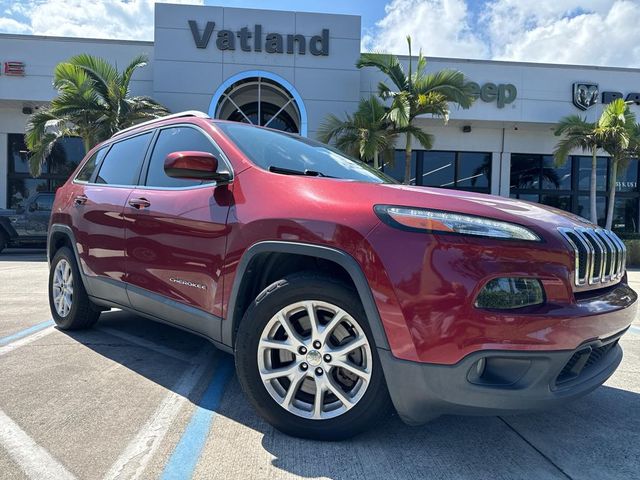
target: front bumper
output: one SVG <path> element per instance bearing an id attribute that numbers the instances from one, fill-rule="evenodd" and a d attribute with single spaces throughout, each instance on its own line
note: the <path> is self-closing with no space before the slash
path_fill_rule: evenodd
<path id="1" fill-rule="evenodd" d="M 607 338 L 586 342 L 574 350 L 552 351 L 523 351 L 489 350 L 472 353 L 453 365 L 427 364 L 396 359 L 388 350 L 378 350 L 390 394 L 397 412 L 405 423 L 412 425 L 422 424 L 442 414 L 487 415 L 501 415 L 550 408 L 587 394 L 605 382 L 615 371 L 622 359 L 622 350 L 618 341 L 627 328 Z"/>

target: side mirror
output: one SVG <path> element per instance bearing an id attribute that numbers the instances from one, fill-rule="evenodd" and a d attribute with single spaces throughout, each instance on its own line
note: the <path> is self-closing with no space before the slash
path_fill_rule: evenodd
<path id="1" fill-rule="evenodd" d="M 225 171 L 218 172 L 219 161 L 212 153 L 197 151 L 179 151 L 170 153 L 166 158 L 164 164 L 164 170 L 168 177 L 176 178 L 202 180 L 214 180 L 218 182 L 228 181 L 231 178 L 229 172 Z"/>
<path id="2" fill-rule="evenodd" d="M 35 202 L 30 203 L 28 207 L 28 211 L 31 212 L 35 212 L 38 208 L 37 202 L 33 201 Z"/>

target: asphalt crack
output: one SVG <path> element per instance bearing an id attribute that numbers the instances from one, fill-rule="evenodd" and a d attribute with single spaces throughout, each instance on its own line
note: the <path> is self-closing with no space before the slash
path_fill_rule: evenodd
<path id="1" fill-rule="evenodd" d="M 502 417 L 498 416 L 499 419 L 512 431 L 527 444 L 546 460 L 550 464 L 555 468 L 566 478 L 570 480 L 575 480 L 548 456 L 541 450 L 537 447 L 522 434 L 517 430 Z"/>

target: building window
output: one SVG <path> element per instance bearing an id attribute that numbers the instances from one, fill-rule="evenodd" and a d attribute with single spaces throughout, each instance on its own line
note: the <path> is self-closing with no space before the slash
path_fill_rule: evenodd
<path id="1" fill-rule="evenodd" d="M 232 84 L 221 93 L 219 101 L 215 109 L 215 118 L 223 119 L 263 126 L 293 133 L 302 133 L 302 117 L 298 103 L 293 94 L 275 80 L 261 76 L 242 78 Z"/>
<path id="2" fill-rule="evenodd" d="M 39 192 L 53 192 L 64 183 L 84 156 L 84 148 L 81 139 L 76 137 L 69 137 L 59 140 L 54 146 L 51 153 L 42 168 L 42 175 L 36 179 L 32 177 L 29 170 L 29 158 L 23 134 L 8 134 L 8 149 L 7 206 L 12 209 L 16 207 L 33 194 Z"/>
<path id="3" fill-rule="evenodd" d="M 511 154 L 510 197 L 540 203 L 574 213 L 590 220 L 590 207 L 589 198 L 592 156 L 570 156 L 564 165 L 556 166 L 552 155 L 520 154 Z M 616 196 L 612 228 L 617 231 L 626 232 L 638 232 L 640 221 L 640 192 L 638 188 L 639 172 L 638 160 L 634 159 L 619 168 L 618 177 L 616 181 Z M 596 161 L 596 206 L 598 225 L 605 226 L 610 170 L 609 158 L 599 156 Z"/>
<path id="4" fill-rule="evenodd" d="M 553 156 L 549 155 L 523 154 L 511 154 L 510 197 L 535 202 L 570 211 L 573 209 L 572 185 L 573 179 L 573 158 L 568 158 L 566 164 L 559 166 L 555 165 Z"/>
<path id="5" fill-rule="evenodd" d="M 457 189 L 489 193 L 491 182 L 491 171 L 492 157 L 491 153 L 482 152 L 430 151 L 420 150 L 412 150 L 411 183 L 412 185 Z M 404 180 L 405 150 L 396 150 L 393 163 L 386 163 L 382 166 L 384 172 L 400 181 Z"/>

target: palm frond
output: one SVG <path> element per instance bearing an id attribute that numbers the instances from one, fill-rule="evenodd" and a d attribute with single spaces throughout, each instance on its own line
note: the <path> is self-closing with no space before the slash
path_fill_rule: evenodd
<path id="1" fill-rule="evenodd" d="M 370 67 L 377 68 L 389 78 L 398 90 L 402 90 L 408 88 L 408 78 L 397 56 L 383 53 L 362 53 L 356 64 L 357 68 Z"/>

